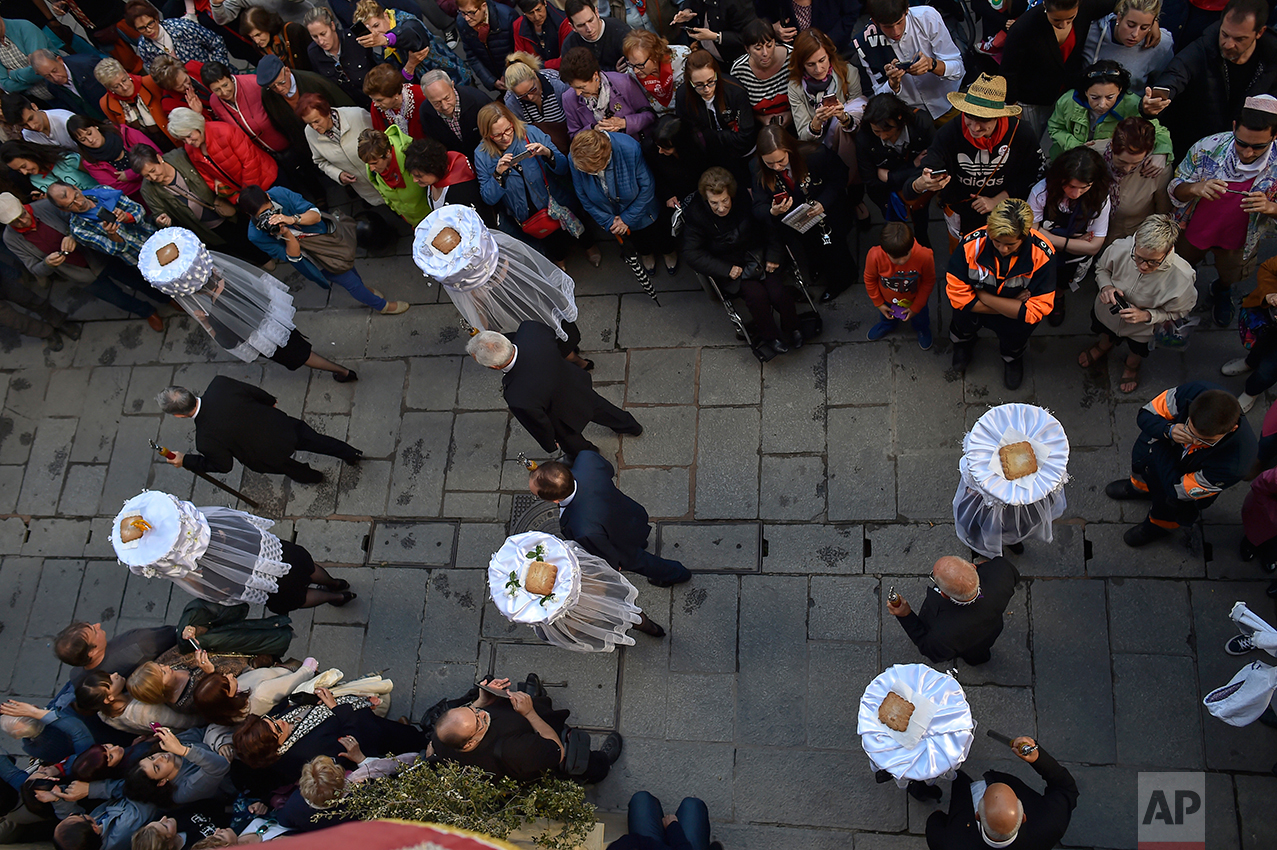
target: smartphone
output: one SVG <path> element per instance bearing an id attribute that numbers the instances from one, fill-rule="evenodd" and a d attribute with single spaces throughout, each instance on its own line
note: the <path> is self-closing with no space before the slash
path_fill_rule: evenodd
<path id="1" fill-rule="evenodd" d="M 189 642 L 193 645 L 196 650 L 202 649 L 201 645 L 195 637 L 189 638 Z"/>
<path id="2" fill-rule="evenodd" d="M 782 190 L 774 193 L 773 198 L 773 204 L 780 204 L 790 197 L 788 192 Z"/>
<path id="3" fill-rule="evenodd" d="M 508 699 L 510 698 L 508 690 L 494 687 L 485 683 L 476 683 L 476 686 L 480 689 L 496 696 Z"/>
<path id="4" fill-rule="evenodd" d="M 1127 300 L 1123 297 L 1121 293 L 1115 291 L 1114 295 L 1115 303 L 1110 306 L 1110 313 L 1114 315 L 1118 314 L 1122 310 L 1127 309 L 1131 306 Z"/>
<path id="5" fill-rule="evenodd" d="M 903 61 L 899 59 L 896 60 L 896 66 L 902 70 L 907 70 L 919 61 L 921 56 L 921 52 L 915 54 L 912 58 L 907 61 Z"/>
<path id="6" fill-rule="evenodd" d="M 822 101 L 822 107 L 837 106 L 840 104 L 837 98 L 831 95 L 826 95 Z"/>
<path id="7" fill-rule="evenodd" d="M 162 728 L 162 724 L 157 722 L 153 722 L 148 725 L 152 733 L 156 733 Z"/>
<path id="8" fill-rule="evenodd" d="M 512 165 L 520 162 L 532 156 L 534 154 L 526 148 L 519 153 L 514 155 L 511 160 Z"/>
<path id="9" fill-rule="evenodd" d="M 1168 87 L 1154 86 L 1152 89 L 1152 97 L 1163 99 L 1171 100 L 1171 92 Z"/>
<path id="10" fill-rule="evenodd" d="M 363 21 L 356 21 L 351 27 L 349 31 L 350 35 L 356 39 L 364 36 L 371 35 L 371 32 Z"/>
<path id="11" fill-rule="evenodd" d="M 72 252 L 67 251 L 63 250 L 58 250 L 60 251 L 55 252 L 62 256 L 69 256 Z"/>
<path id="12" fill-rule="evenodd" d="M 929 172 L 932 179 L 939 179 L 947 176 L 947 169 L 933 169 Z"/>
<path id="13" fill-rule="evenodd" d="M 97 210 L 97 216 L 102 222 L 114 223 L 118 221 L 116 214 L 102 206 L 99 206 Z"/>

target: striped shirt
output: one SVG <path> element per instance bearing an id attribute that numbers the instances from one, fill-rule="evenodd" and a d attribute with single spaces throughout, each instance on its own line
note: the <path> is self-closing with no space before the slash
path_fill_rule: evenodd
<path id="1" fill-rule="evenodd" d="M 747 93 L 755 114 L 761 117 L 781 115 L 790 112 L 788 96 L 788 67 L 789 48 L 777 42 L 775 47 L 777 51 L 785 51 L 780 69 L 768 80 L 760 80 L 749 65 L 749 53 L 742 55 L 731 65 L 731 76 L 740 83 Z"/>

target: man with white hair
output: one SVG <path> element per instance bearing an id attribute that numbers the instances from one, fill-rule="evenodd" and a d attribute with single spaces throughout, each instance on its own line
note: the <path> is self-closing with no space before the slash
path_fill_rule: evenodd
<path id="1" fill-rule="evenodd" d="M 1017 777 L 994 770 L 986 771 L 982 780 L 975 782 L 961 769 L 952 785 L 952 800 L 948 813 L 936 810 L 927 820 L 926 837 L 929 850 L 980 850 L 985 847 L 1008 848 L 1015 850 L 1052 850 L 1064 836 L 1079 795 L 1077 784 L 1069 772 L 1031 738 L 1022 736 L 1012 740 L 1012 751 L 1031 766 L 1046 782 L 1046 790 L 1039 794 Z"/>
<path id="2" fill-rule="evenodd" d="M 70 54 L 64 57 L 48 49 L 41 48 L 32 52 L 29 57 L 32 69 L 45 80 L 56 104 L 62 108 L 100 120 L 105 117 L 99 104 L 107 92 L 94 75 L 94 70 L 101 57 L 92 55 Z"/>
<path id="3" fill-rule="evenodd" d="M 546 452 L 552 453 L 559 449 L 572 459 L 583 450 L 599 452 L 598 447 L 580 434 L 588 423 L 595 422 L 620 434 L 638 436 L 644 431 L 633 415 L 615 406 L 595 392 L 588 372 L 564 360 L 557 346 L 557 337 L 549 327 L 539 322 L 524 320 L 511 340 L 496 331 L 482 331 L 469 339 L 465 350 L 482 366 L 502 372 L 503 394 L 511 412 Z"/>
<path id="4" fill-rule="evenodd" d="M 959 658 L 973 666 L 989 662 L 991 655 L 990 650 L 1003 628 L 1003 616 L 1020 575 L 1004 556 L 991 559 L 978 566 L 955 556 L 943 556 L 932 566 L 931 579 L 934 586 L 916 615 L 902 595 L 894 602 L 888 599 L 888 611 L 895 616 L 923 655 L 935 663 L 944 663 Z"/>
<path id="5" fill-rule="evenodd" d="M 428 103 L 421 110 L 422 124 L 428 136 L 440 142 L 446 148 L 472 157 L 481 140 L 477 119 L 478 111 L 492 99 L 483 92 L 472 86 L 456 86 L 446 72 L 434 68 L 423 76 L 420 85 Z"/>

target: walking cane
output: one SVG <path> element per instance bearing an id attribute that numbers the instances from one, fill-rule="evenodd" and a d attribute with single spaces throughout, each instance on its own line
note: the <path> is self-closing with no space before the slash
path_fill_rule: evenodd
<path id="1" fill-rule="evenodd" d="M 188 470 L 197 476 L 209 482 L 218 488 L 232 495 L 241 500 L 253 508 L 257 509 L 261 506 L 255 501 L 229 486 L 205 473 L 194 470 Z M 148 440 L 150 447 L 166 459 L 171 459 L 175 457 L 175 453 L 159 445 L 153 440 Z"/>

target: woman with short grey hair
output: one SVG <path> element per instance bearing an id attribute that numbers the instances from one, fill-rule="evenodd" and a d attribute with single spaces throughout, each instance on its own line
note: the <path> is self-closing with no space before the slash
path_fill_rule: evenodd
<path id="1" fill-rule="evenodd" d="M 1079 354 L 1078 364 L 1085 369 L 1101 361 L 1114 346 L 1125 341 L 1130 349 L 1119 384 L 1120 392 L 1129 394 L 1139 387 L 1139 370 L 1143 360 L 1149 355 L 1158 325 L 1182 319 L 1191 312 L 1197 301 L 1194 268 L 1174 251 L 1180 227 L 1170 215 L 1153 215 L 1146 218 L 1131 236 L 1117 240 L 1104 251 L 1096 270 L 1098 292 L 1091 312 L 1092 330 L 1100 336 L 1094 345 Z"/>

